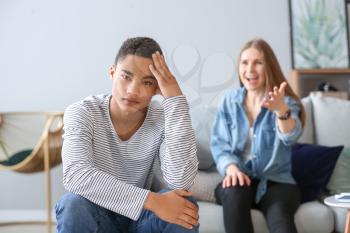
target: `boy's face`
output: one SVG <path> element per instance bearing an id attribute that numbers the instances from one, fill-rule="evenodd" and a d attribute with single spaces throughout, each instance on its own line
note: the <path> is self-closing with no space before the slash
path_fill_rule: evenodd
<path id="1" fill-rule="evenodd" d="M 110 77 L 113 83 L 112 86 L 112 104 L 116 104 L 116 107 L 120 110 L 126 113 L 134 113 L 138 111 L 144 111 L 150 103 L 152 97 L 157 94 L 158 88 L 157 82 L 155 78 L 149 69 L 149 65 L 153 63 L 152 59 L 140 57 L 135 55 L 128 55 L 123 59 L 119 60 L 116 66 L 112 66 L 109 71 Z"/>

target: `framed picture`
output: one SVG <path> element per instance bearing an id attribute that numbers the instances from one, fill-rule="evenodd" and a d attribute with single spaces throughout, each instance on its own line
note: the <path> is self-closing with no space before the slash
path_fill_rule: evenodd
<path id="1" fill-rule="evenodd" d="M 349 68 L 349 54 L 348 31 L 347 8 L 347 0 L 289 0 L 291 32 L 292 64 L 293 69 L 307 69 L 330 68 Z"/>

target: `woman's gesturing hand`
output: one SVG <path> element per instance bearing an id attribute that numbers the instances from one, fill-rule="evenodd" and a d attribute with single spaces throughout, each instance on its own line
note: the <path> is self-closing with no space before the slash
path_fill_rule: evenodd
<path id="1" fill-rule="evenodd" d="M 275 86 L 272 91 L 269 92 L 268 95 L 262 105 L 264 107 L 270 110 L 270 111 L 281 112 L 285 112 L 288 108 L 284 100 L 285 94 L 285 89 L 288 83 L 284 82 L 282 83 L 281 83 L 280 87 Z"/>

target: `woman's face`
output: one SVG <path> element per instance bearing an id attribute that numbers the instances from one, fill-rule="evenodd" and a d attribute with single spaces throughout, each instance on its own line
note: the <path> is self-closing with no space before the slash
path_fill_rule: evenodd
<path id="1" fill-rule="evenodd" d="M 265 61 L 263 53 L 254 48 L 248 48 L 242 52 L 239 63 L 239 72 L 240 80 L 244 86 L 248 91 L 265 91 L 266 78 L 265 75 Z"/>

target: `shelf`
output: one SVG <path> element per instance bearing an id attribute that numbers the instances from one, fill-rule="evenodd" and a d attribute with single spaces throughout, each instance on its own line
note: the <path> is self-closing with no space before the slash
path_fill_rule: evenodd
<path id="1" fill-rule="evenodd" d="M 310 92 L 318 90 L 318 87 L 321 83 L 328 82 L 333 86 L 340 91 L 345 92 L 349 92 L 350 88 L 350 69 L 301 69 L 297 70 L 291 70 L 288 81 L 292 88 L 295 93 L 301 98 L 307 96 Z"/>

